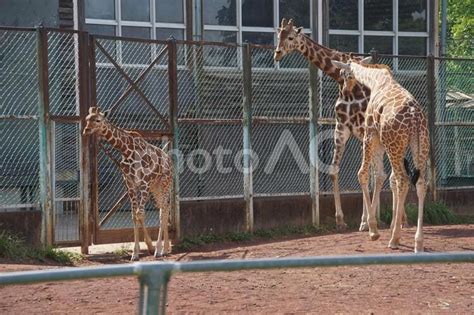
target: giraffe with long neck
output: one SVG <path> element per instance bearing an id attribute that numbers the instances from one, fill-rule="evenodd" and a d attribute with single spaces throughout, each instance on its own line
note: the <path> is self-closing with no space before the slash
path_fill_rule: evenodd
<path id="1" fill-rule="evenodd" d="M 392 235 L 388 246 L 393 249 L 398 248 L 400 240 L 402 215 L 406 198 L 409 188 L 409 178 L 405 161 L 406 150 L 409 146 L 413 159 L 415 170 L 410 174 L 412 183 L 416 186 L 418 201 L 418 215 L 417 230 L 415 236 L 415 252 L 423 252 L 423 209 L 426 192 L 426 167 L 429 151 L 429 136 L 426 118 L 421 107 L 414 97 L 395 80 L 389 67 L 385 65 L 372 65 L 349 60 L 348 63 L 334 62 L 337 67 L 341 69 L 341 75 L 344 79 L 346 84 L 351 84 L 355 79 L 371 89 L 371 98 L 367 107 L 365 121 L 366 127 L 363 142 L 363 157 L 361 167 L 358 173 L 359 181 L 362 187 L 364 199 L 368 212 L 369 235 L 372 240 L 378 239 L 377 222 L 375 216 L 375 204 L 370 199 L 368 182 L 369 178 L 369 168 L 375 152 L 382 150 L 387 152 L 392 169 L 391 180 L 395 198 L 394 216 L 392 222 Z"/>
<path id="2" fill-rule="evenodd" d="M 298 51 L 313 64 L 338 83 L 339 89 L 339 94 L 335 105 L 336 123 L 334 133 L 334 149 L 332 161 L 329 171 L 333 184 L 334 197 L 335 201 L 335 216 L 338 229 L 343 229 L 347 226 L 344 221 L 344 216 L 341 205 L 339 182 L 339 170 L 346 144 L 351 135 L 362 141 L 364 135 L 365 121 L 365 113 L 370 97 L 371 92 L 369 88 L 355 81 L 350 85 L 344 85 L 344 79 L 340 76 L 339 69 L 334 66 L 332 62 L 334 60 L 344 62 L 351 59 L 352 55 L 328 48 L 315 42 L 310 38 L 304 34 L 301 27 L 294 27 L 292 19 L 288 22 L 284 18 L 278 31 L 278 44 L 274 53 L 274 59 L 279 62 L 285 55 L 294 51 Z M 384 171 L 383 164 L 383 152 L 379 152 L 374 162 L 377 175 L 375 179 L 375 183 L 376 191 L 380 191 L 387 176 Z M 368 229 L 367 220 L 367 210 L 364 205 L 360 227 L 360 231 Z"/>
<path id="3" fill-rule="evenodd" d="M 83 132 L 88 135 L 95 134 L 101 139 L 105 140 L 115 149 L 121 153 L 121 159 L 119 164 L 131 203 L 132 215 L 134 226 L 134 247 L 131 261 L 139 260 L 139 226 L 143 228 L 144 238 L 150 254 L 153 250 L 152 241 L 145 225 L 145 206 L 151 194 L 154 198 L 156 205 L 160 210 L 159 215 L 159 231 L 154 254 L 156 258 L 170 253 L 170 244 L 168 234 L 168 224 L 171 198 L 170 193 L 172 182 L 172 163 L 171 158 L 164 150 L 149 143 L 137 132 L 131 132 L 117 127 L 107 120 L 105 116 L 98 107 L 91 107 L 86 118 L 86 125 Z"/>

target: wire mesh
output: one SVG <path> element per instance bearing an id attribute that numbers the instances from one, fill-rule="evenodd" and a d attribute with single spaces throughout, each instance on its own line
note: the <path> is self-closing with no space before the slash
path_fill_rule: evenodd
<path id="1" fill-rule="evenodd" d="M 13 119 L 15 120 L 0 119 L 0 207 L 13 208 L 31 207 L 32 206 L 37 207 L 39 202 L 39 154 L 38 121 L 31 119 Z"/>
<path id="2" fill-rule="evenodd" d="M 145 130 L 167 130 L 166 122 L 159 118 L 166 120 L 169 115 L 168 86 L 168 75 L 167 68 L 161 64 L 167 64 L 167 56 L 166 52 L 160 59 L 160 63 L 154 66 L 149 72 L 145 72 L 151 63 L 158 55 L 166 45 L 149 42 L 139 42 L 123 40 L 96 38 L 98 45 L 96 49 L 96 82 L 97 104 L 103 110 L 110 110 L 108 119 L 121 128 Z M 119 65 L 119 69 L 113 65 L 109 57 Z M 127 79 L 135 83 L 136 88 Z"/>
<path id="3" fill-rule="evenodd" d="M 437 124 L 435 133 L 436 141 L 437 180 L 440 187 L 445 187 L 474 186 L 474 138 L 474 79 L 472 75 L 474 72 L 474 60 L 441 60 L 437 63 L 436 94 L 437 98 L 436 109 Z"/>
<path id="4" fill-rule="evenodd" d="M 55 228 L 55 242 L 70 241 L 79 241 L 79 218 L 81 173 L 80 172 L 80 145 L 79 141 L 80 127 L 78 123 L 55 123 L 54 130 L 54 170 L 53 174 L 54 194 L 55 201 L 54 204 Z"/>
<path id="5" fill-rule="evenodd" d="M 48 31 L 48 46 L 49 84 L 50 113 L 53 115 L 70 116 L 79 116 L 79 106 L 77 94 L 78 82 L 78 43 L 77 39 L 78 35 L 73 33 L 63 33 Z"/>
<path id="6" fill-rule="evenodd" d="M 187 66 L 178 68 L 178 85 L 179 147 L 181 152 L 180 197 L 189 198 L 243 195 L 242 157 L 241 153 L 243 140 L 242 135 L 242 70 L 237 67 L 238 63 L 237 57 L 241 55 L 241 47 L 235 46 L 215 46 L 203 44 L 178 44 L 178 53 L 186 50 Z"/>
<path id="7" fill-rule="evenodd" d="M 309 133 L 307 124 L 287 124 L 275 123 L 273 124 L 257 124 L 253 126 L 253 134 L 252 143 L 255 154 L 253 165 L 254 170 L 253 177 L 255 194 L 279 194 L 302 193 L 309 193 L 309 161 L 308 157 L 309 143 Z"/>
<path id="8" fill-rule="evenodd" d="M 37 47 L 37 34 L 32 31 L 20 31 L 0 30 L 0 105 L 0 115 L 21 116 L 33 116 L 37 114 L 38 98 Z"/>
<path id="9" fill-rule="evenodd" d="M 252 69 L 252 105 L 253 117 L 290 118 L 307 118 L 309 115 L 308 105 L 309 95 L 309 63 L 298 54 L 291 54 L 284 59 L 284 62 L 279 69 L 274 67 L 269 69 L 256 62 Z M 264 52 L 268 53 L 268 49 L 252 47 L 252 59 L 264 55 Z"/>

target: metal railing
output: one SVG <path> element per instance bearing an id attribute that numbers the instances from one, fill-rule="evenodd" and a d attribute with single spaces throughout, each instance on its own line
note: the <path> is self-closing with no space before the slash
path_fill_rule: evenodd
<path id="1" fill-rule="evenodd" d="M 158 262 L 125 264 L 112 266 L 76 268 L 67 268 L 55 270 L 16 272 L 0 274 L 0 285 L 25 284 L 32 283 L 82 279 L 127 276 L 137 276 L 140 282 L 139 309 L 139 314 L 165 314 L 166 309 L 167 289 L 168 282 L 173 274 L 185 272 L 235 271 L 239 270 L 262 269 L 320 267 L 353 266 L 380 265 L 408 264 L 447 263 L 474 263 L 474 252 L 447 252 L 443 253 L 422 253 L 416 254 L 380 255 L 327 256 L 296 258 L 233 260 L 215 260 L 192 262 Z"/>

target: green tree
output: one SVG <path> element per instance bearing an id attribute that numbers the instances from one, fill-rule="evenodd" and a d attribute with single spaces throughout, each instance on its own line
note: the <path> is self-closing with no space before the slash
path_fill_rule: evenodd
<path id="1" fill-rule="evenodd" d="M 447 7 L 447 53 L 449 56 L 453 56 L 474 57 L 474 0 L 448 0 Z"/>

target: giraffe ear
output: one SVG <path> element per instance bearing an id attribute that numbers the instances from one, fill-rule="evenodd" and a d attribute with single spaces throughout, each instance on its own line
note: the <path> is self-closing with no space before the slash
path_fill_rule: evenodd
<path id="1" fill-rule="evenodd" d="M 302 29 L 303 31 L 303 27 L 300 27 L 296 28 L 296 33 L 299 34 L 303 34 Z"/>
<path id="2" fill-rule="evenodd" d="M 370 56 L 368 57 L 367 57 L 360 61 L 360 64 L 371 64 L 372 62 L 372 57 Z"/>
<path id="3" fill-rule="evenodd" d="M 107 110 L 103 112 L 103 117 L 106 118 L 108 116 L 109 112 L 108 110 Z"/>
<path id="4" fill-rule="evenodd" d="M 339 61 L 333 60 L 331 61 L 333 65 L 337 68 L 342 69 L 350 69 L 350 65 Z"/>

